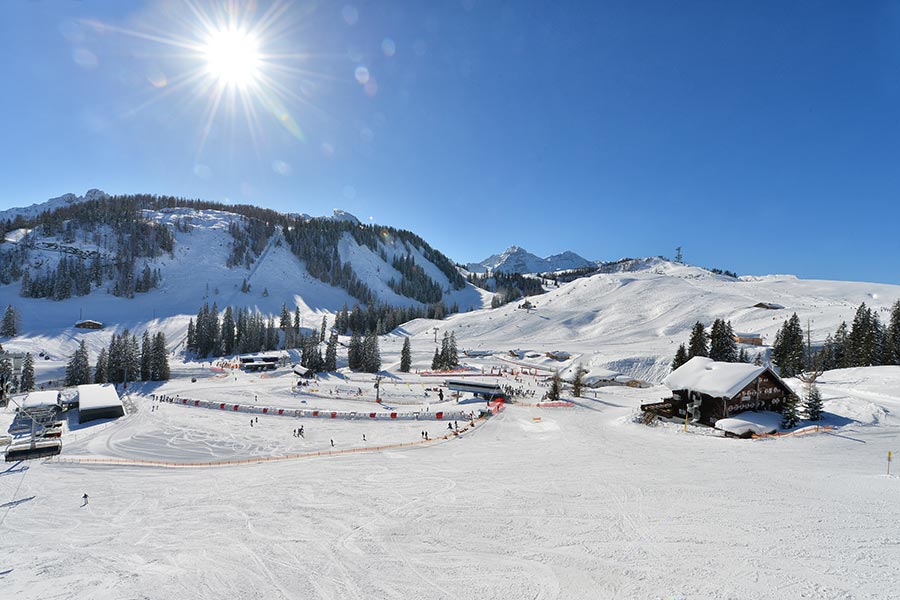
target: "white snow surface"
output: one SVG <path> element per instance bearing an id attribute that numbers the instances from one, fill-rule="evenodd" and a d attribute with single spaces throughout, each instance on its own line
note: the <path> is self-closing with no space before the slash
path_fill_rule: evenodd
<path id="1" fill-rule="evenodd" d="M 28 393 L 22 403 L 22 407 L 26 409 L 51 407 L 59 405 L 59 390 L 38 390 Z"/>
<path id="2" fill-rule="evenodd" d="M 779 429 L 782 421 L 782 415 L 771 411 L 746 412 L 738 413 L 728 418 L 722 419 L 715 422 L 715 428 L 732 433 L 736 435 L 742 435 L 747 433 L 762 434 L 774 432 Z"/>
<path id="3" fill-rule="evenodd" d="M 713 430 L 668 424 L 650 428 L 636 423 L 637 406 L 665 394 L 663 389 L 606 388 L 575 400 L 575 408 L 547 409 L 514 405 L 461 438 L 428 445 L 337 456 L 267 462 L 291 453 L 344 448 L 418 440 L 423 428 L 438 437 L 445 423 L 283 418 L 261 414 L 251 428 L 248 414 L 154 403 L 146 393 L 292 406 L 351 407 L 364 412 L 375 406 L 370 376 L 355 374 L 327 377 L 299 395 L 289 393 L 294 377 L 280 371 L 267 375 L 209 371 L 206 364 L 174 364 L 175 379 L 160 386 L 138 386 L 130 398 L 136 411 L 113 422 L 70 426 L 63 434 L 63 459 L 161 460 L 182 463 L 253 458 L 262 462 L 226 467 L 171 468 L 31 461 L 0 476 L 0 524 L 7 549 L 0 572 L 4 593 L 16 598 L 344 598 L 719 598 L 892 598 L 900 581 L 899 539 L 890 525 L 900 519 L 900 478 L 885 476 L 885 458 L 900 433 L 895 411 L 900 403 L 900 368 L 871 368 L 829 372 L 821 378 L 827 412 L 846 406 L 865 414 L 870 403 L 885 409 L 879 421 L 867 424 L 833 411 L 828 418 L 845 423 L 833 432 L 759 441 L 726 439 L 705 434 Z M 427 402 L 421 391 L 436 382 L 413 374 L 391 377 L 383 392 L 388 402 Z M 545 390 L 541 379 L 518 374 L 501 377 L 502 382 Z M 396 364 L 402 337 L 383 338 L 387 365 Z M 428 364 L 432 346 L 415 344 L 414 369 Z M 499 366 L 494 358 L 472 360 L 472 368 Z M 306 437 L 291 434 L 302 423 Z"/>
<path id="4" fill-rule="evenodd" d="M 672 390 L 679 390 L 686 389 L 706 394 L 718 398 L 726 397 L 731 398 L 764 371 L 765 367 L 742 363 L 734 363 L 718 362 L 706 357 L 695 356 L 665 378 L 662 383 Z"/>

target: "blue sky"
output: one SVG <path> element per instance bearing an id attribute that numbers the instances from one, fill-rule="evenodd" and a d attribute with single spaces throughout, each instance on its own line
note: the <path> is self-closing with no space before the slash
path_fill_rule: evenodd
<path id="1" fill-rule="evenodd" d="M 0 209 L 97 187 L 112 193 L 147 192 L 262 205 L 285 211 L 324 214 L 339 206 L 364 219 L 413 230 L 457 261 L 479 260 L 516 243 L 541 256 L 569 249 L 593 259 L 673 254 L 680 244 L 688 262 L 750 274 L 789 272 L 805 277 L 900 282 L 900 167 L 900 5 L 895 2 L 495 2 L 480 0 L 437 2 L 294 2 L 258 38 L 266 84 L 246 87 L 250 110 L 223 102 L 203 133 L 214 86 L 176 83 L 192 72 L 206 73 L 203 51 L 171 44 L 172 40 L 203 46 L 202 20 L 180 1 L 45 1 L 4 3 L 0 47 L 5 76 L 0 105 L 4 143 L 0 145 Z M 255 12 L 241 12 L 239 22 L 251 28 L 262 21 L 271 4 L 261 0 Z M 202 15 L 214 22 L 225 13 L 198 2 Z"/>

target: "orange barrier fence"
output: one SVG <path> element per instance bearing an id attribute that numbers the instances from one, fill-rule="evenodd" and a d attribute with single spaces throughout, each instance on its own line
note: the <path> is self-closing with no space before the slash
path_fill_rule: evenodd
<path id="1" fill-rule="evenodd" d="M 760 439 L 778 437 L 787 437 L 800 435 L 804 435 L 812 433 L 827 432 L 835 430 L 833 426 L 821 426 L 817 425 L 815 426 L 809 426 L 795 431 L 787 432 L 780 432 L 765 434 L 757 434 L 751 435 L 752 439 Z"/>

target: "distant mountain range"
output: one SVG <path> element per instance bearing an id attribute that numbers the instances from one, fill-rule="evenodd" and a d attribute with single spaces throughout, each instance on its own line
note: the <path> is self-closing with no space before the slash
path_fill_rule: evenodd
<path id="1" fill-rule="evenodd" d="M 106 193 L 98 189 L 90 189 L 82 196 L 70 193 L 25 207 L 10 208 L 6 210 L 0 211 L 0 221 L 5 220 L 13 220 L 17 217 L 21 217 L 27 219 L 32 218 L 45 211 L 51 211 L 75 204 L 104 198 L 108 196 Z"/>
<path id="2" fill-rule="evenodd" d="M 501 254 L 493 255 L 478 263 L 468 263 L 467 268 L 468 272 L 483 273 L 489 271 L 496 271 L 508 273 L 529 273 L 552 272 L 597 266 L 596 262 L 590 261 L 571 251 L 567 251 L 544 258 L 539 257 L 518 246 L 512 246 Z"/>

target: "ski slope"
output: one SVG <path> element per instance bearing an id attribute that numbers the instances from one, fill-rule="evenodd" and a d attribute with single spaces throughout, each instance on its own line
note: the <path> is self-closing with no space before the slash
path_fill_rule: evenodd
<path id="1" fill-rule="evenodd" d="M 7 551 L 0 566 L 0 583 L 11 598 L 45 598 L 425 598 L 872 598 L 895 598 L 900 569 L 894 524 L 900 516 L 900 478 L 884 476 L 886 452 L 896 448 L 900 423 L 889 408 L 900 402 L 900 367 L 833 371 L 823 377 L 825 410 L 844 424 L 835 432 L 757 441 L 726 439 L 672 424 L 650 428 L 634 422 L 635 407 L 662 394 L 662 389 L 604 388 L 569 409 L 541 409 L 514 405 L 461 438 L 414 448 L 228 467 L 180 469 L 33 462 L 0 476 L 0 522 Z M 367 431 L 370 444 L 417 437 L 420 424 L 389 424 L 383 429 L 365 421 L 295 420 L 263 415 L 251 430 L 247 415 L 164 405 L 155 410 L 148 396 L 132 395 L 135 412 L 120 420 L 69 432 L 63 455 L 199 461 L 215 458 L 262 457 L 315 448 L 362 446 L 361 434 Z M 245 374 L 235 383 L 223 376 L 218 394 L 245 398 L 253 391 L 276 396 L 285 389 L 279 377 L 254 382 Z M 192 385 L 180 374 L 155 392 L 189 390 Z M 854 421 L 873 406 L 884 409 L 876 420 Z M 303 422 L 309 439 L 294 438 L 290 431 Z M 212 397 L 216 392 L 193 389 L 198 396 Z"/>

